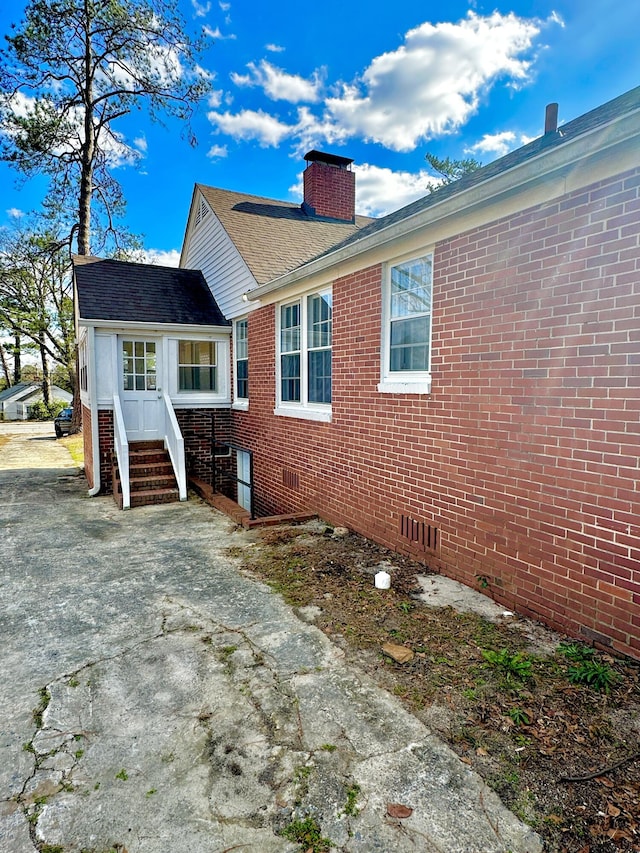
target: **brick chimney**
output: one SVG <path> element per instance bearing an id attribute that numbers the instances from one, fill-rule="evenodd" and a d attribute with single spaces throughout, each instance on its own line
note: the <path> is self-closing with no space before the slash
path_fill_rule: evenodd
<path id="1" fill-rule="evenodd" d="M 354 160 L 313 150 L 304 155 L 308 165 L 303 173 L 304 181 L 304 201 L 301 208 L 310 216 L 346 222 L 355 223 L 355 173 L 349 168 Z"/>

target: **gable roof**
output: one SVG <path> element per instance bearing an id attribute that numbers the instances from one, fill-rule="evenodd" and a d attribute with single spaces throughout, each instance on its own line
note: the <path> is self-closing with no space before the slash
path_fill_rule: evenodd
<path id="1" fill-rule="evenodd" d="M 18 399 L 31 393 L 38 390 L 42 386 L 38 383 L 28 382 L 19 382 L 7 388 L 0 392 L 0 403 L 14 398 Z"/>
<path id="2" fill-rule="evenodd" d="M 195 184 L 197 188 L 217 217 L 244 260 L 259 286 L 295 268 L 356 233 L 364 226 L 373 221 L 370 217 L 356 216 L 355 224 L 310 216 L 299 206 L 287 202 Z"/>
<path id="3" fill-rule="evenodd" d="M 220 310 L 200 271 L 75 255 L 73 261 L 78 303 L 78 312 L 81 320 L 101 320 L 165 324 L 223 326 L 229 325 Z"/>

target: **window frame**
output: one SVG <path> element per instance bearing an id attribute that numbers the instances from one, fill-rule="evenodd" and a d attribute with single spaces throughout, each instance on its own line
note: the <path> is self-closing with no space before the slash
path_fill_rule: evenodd
<path id="1" fill-rule="evenodd" d="M 310 400 L 309 385 L 310 376 L 309 361 L 310 353 L 329 352 L 332 366 L 333 356 L 333 287 L 329 285 L 299 295 L 294 298 L 283 301 L 276 304 L 276 405 L 273 414 L 327 422 L 331 420 L 332 402 L 314 402 Z M 310 300 L 315 297 L 326 297 L 330 298 L 331 315 L 330 320 L 330 338 L 329 345 L 318 346 L 310 344 L 309 318 Z M 282 356 L 292 356 L 299 355 L 300 400 L 282 400 Z M 299 334 L 298 349 L 283 350 L 282 342 L 283 324 L 283 309 L 295 306 L 299 306 Z M 298 327 L 289 327 L 293 330 Z"/>
<path id="2" fill-rule="evenodd" d="M 178 347 L 177 370 L 178 374 L 177 385 L 177 390 L 179 394 L 195 394 L 218 395 L 219 391 L 219 348 L 217 342 L 213 340 L 186 338 L 178 338 Z M 199 369 L 206 368 L 212 371 L 213 384 L 213 388 L 181 388 L 181 368 Z M 213 360 L 208 364 L 204 364 L 193 362 L 181 362 L 180 352 L 182 344 L 195 345 L 205 345 L 210 348 Z"/>
<path id="3" fill-rule="evenodd" d="M 168 371 L 166 384 L 175 409 L 229 407 L 231 403 L 231 348 L 230 334 L 211 334 L 186 330 L 167 336 L 164 340 L 164 358 Z M 179 390 L 179 349 L 180 341 L 213 343 L 215 348 L 217 372 L 217 391 Z"/>
<path id="4" fill-rule="evenodd" d="M 233 408 L 244 410 L 248 409 L 249 403 L 249 375 L 248 371 L 249 361 L 248 315 L 234 320 L 233 329 Z M 241 396 L 238 392 L 238 363 L 245 360 L 247 364 L 247 372 L 246 383 L 246 396 Z M 240 358 L 238 354 L 238 344 L 242 341 L 246 347 L 246 356 Z M 239 324 L 244 324 L 246 329 L 246 337 L 241 339 L 238 334 L 238 328 Z"/>
<path id="5" fill-rule="evenodd" d="M 396 259 L 387 263 L 384 268 L 382 286 L 381 362 L 380 382 L 378 386 L 378 393 L 389 393 L 430 394 L 432 384 L 432 356 L 434 253 L 432 249 Z M 392 273 L 395 268 L 409 265 L 429 258 L 431 266 L 431 295 L 428 315 L 429 319 L 429 330 L 426 344 L 428 348 L 428 370 L 391 370 L 391 334 L 392 324 L 402 318 L 392 317 Z"/>

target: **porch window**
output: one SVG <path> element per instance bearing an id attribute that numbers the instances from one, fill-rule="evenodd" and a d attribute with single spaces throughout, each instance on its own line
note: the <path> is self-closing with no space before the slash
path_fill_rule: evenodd
<path id="1" fill-rule="evenodd" d="M 179 345 L 179 386 L 179 391 L 202 391 L 215 392 L 217 388 L 217 354 L 215 342 L 207 341 L 198 341 L 180 340 Z"/>

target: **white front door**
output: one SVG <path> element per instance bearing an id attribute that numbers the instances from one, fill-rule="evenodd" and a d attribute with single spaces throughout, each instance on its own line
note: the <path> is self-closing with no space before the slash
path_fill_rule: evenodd
<path id="1" fill-rule="evenodd" d="M 237 459 L 237 494 L 238 496 L 237 503 L 246 510 L 251 511 L 251 458 L 248 452 L 238 450 L 236 453 Z"/>
<path id="2" fill-rule="evenodd" d="M 127 437 L 131 441 L 162 439 L 164 433 L 159 351 L 159 341 L 148 339 L 139 339 L 119 337 L 120 357 L 120 381 L 122 408 Z"/>

